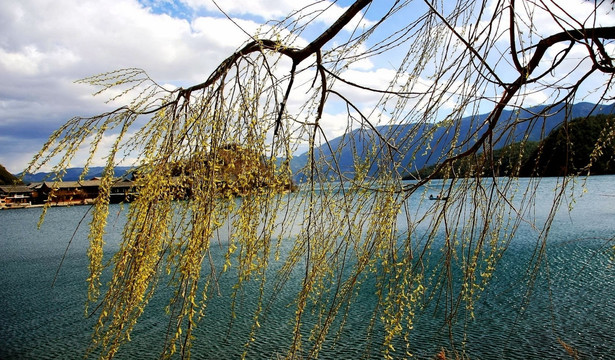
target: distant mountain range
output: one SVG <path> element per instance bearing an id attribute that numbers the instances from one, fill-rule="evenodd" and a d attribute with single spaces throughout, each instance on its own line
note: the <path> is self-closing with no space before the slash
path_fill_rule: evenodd
<path id="1" fill-rule="evenodd" d="M 333 167 L 350 178 L 354 177 L 355 166 L 369 166 L 368 175 L 373 175 L 380 170 L 378 164 L 359 164 L 363 160 L 378 158 L 378 156 L 367 156 L 374 151 L 383 151 L 385 141 L 396 146 L 398 151 L 392 153 L 394 162 L 398 165 L 397 171 L 403 174 L 408 174 L 434 164 L 444 157 L 454 148 L 457 153 L 471 147 L 479 136 L 486 131 L 488 113 L 476 116 L 463 118 L 454 123 L 445 125 L 441 123 L 425 124 L 386 125 L 376 127 L 375 131 L 371 129 L 358 129 L 330 141 L 328 146 L 321 146 L 315 150 L 316 159 L 322 166 L 318 169 L 321 176 L 326 177 L 333 174 Z M 494 139 L 498 139 L 493 149 L 499 149 L 506 145 L 521 141 L 525 138 L 529 141 L 538 141 L 544 138 L 554 129 L 564 122 L 566 115 L 564 104 L 549 110 L 549 115 L 538 118 L 532 121 L 523 121 L 546 109 L 544 105 L 532 107 L 525 110 L 504 110 L 494 131 Z M 598 105 L 584 102 L 573 105 L 568 110 L 571 119 L 593 115 L 615 113 L 615 105 Z M 308 162 L 308 152 L 294 158 L 292 164 L 293 171 L 299 179 L 307 177 L 299 172 Z"/>
<path id="2" fill-rule="evenodd" d="M 40 172 L 33 174 L 28 174 L 24 175 L 23 180 L 26 183 L 49 181 L 54 181 L 53 173 L 45 172 Z M 83 167 L 76 167 L 67 169 L 65 174 L 62 179 L 64 181 L 78 181 L 83 171 Z M 101 177 L 104 169 L 104 167 L 91 167 L 85 179 L 90 179 L 96 177 Z M 133 168 L 131 167 L 118 166 L 113 170 L 115 171 L 114 176 L 117 177 L 121 177 L 127 174 Z M 17 177 L 21 176 L 21 174 L 16 174 Z"/>
<path id="3" fill-rule="evenodd" d="M 484 133 L 487 127 L 485 123 L 488 113 L 472 117 L 466 117 L 446 126 L 442 123 L 424 124 L 385 125 L 370 129 L 358 129 L 329 141 L 328 145 L 321 146 L 315 149 L 316 159 L 322 166 L 318 169 L 321 176 L 326 177 L 331 174 L 334 168 L 352 179 L 356 166 L 369 166 L 368 174 L 373 175 L 380 170 L 378 164 L 359 164 L 361 160 L 377 158 L 378 156 L 367 156 L 373 152 L 383 151 L 385 141 L 396 146 L 398 150 L 392 153 L 394 161 L 399 166 L 396 170 L 403 174 L 414 172 L 437 162 L 455 147 L 457 152 L 471 147 L 477 137 Z M 495 145 L 494 150 L 519 141 L 525 138 L 529 141 L 538 141 L 544 138 L 564 121 L 566 114 L 562 105 L 549 110 L 549 115 L 538 118 L 532 121 L 522 121 L 544 111 L 547 106 L 541 105 L 522 110 L 504 110 L 494 133 L 494 139 L 499 139 Z M 568 111 L 571 119 L 593 115 L 615 113 L 615 105 L 600 105 L 584 102 L 573 105 Z M 301 171 L 308 162 L 308 152 L 293 158 L 291 164 L 296 181 L 306 177 Z M 50 178 L 49 172 L 24 175 L 24 183 L 39 182 Z M 69 168 L 63 181 L 77 181 L 82 171 L 82 168 Z M 102 175 L 103 167 L 91 167 L 86 179 Z M 131 167 L 116 167 L 115 172 L 118 177 L 124 175 Z"/>

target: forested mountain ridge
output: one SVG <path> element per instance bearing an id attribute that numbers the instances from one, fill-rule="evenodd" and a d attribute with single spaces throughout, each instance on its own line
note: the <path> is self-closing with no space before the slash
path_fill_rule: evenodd
<path id="1" fill-rule="evenodd" d="M 521 176 L 561 176 L 574 174 L 578 175 L 589 174 L 594 175 L 615 174 L 615 133 L 615 118 L 601 114 L 595 116 L 578 118 L 557 128 L 549 134 L 529 156 L 521 168 Z"/>
<path id="2" fill-rule="evenodd" d="M 483 176 L 515 176 L 526 177 L 535 176 L 542 177 L 576 175 L 594 175 L 615 174 L 615 117 L 603 114 L 576 118 L 555 128 L 542 141 L 523 141 L 514 143 L 494 151 L 490 158 L 486 158 L 483 153 L 454 162 L 437 173 L 436 178 Z M 434 172 L 434 166 L 427 166 L 419 171 L 404 175 L 405 180 L 424 177 Z"/>

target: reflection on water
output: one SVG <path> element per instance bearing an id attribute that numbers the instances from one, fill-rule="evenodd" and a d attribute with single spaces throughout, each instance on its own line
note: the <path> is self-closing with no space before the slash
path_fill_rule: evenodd
<path id="1" fill-rule="evenodd" d="M 477 302 L 474 319 L 460 319 L 453 344 L 464 345 L 468 356 L 473 359 L 565 358 L 567 354 L 559 340 L 575 348 L 582 358 L 609 358 L 615 351 L 615 274 L 612 249 L 604 241 L 615 234 L 615 177 L 592 177 L 587 184 L 588 192 L 576 200 L 572 214 L 562 212 L 556 216 L 550 234 L 547 265 L 539 269 L 527 303 L 529 277 L 527 270 L 535 250 L 538 232 L 525 224 L 521 225 L 515 238 L 502 259 L 490 285 Z M 94 319 L 86 319 L 83 314 L 87 285 L 87 207 L 51 208 L 40 231 L 35 229 L 41 209 L 26 209 L 0 212 L 0 359 L 81 358 L 87 348 Z M 206 310 L 206 316 L 197 329 L 193 353 L 194 358 L 237 358 L 243 353 L 252 319 L 259 284 L 248 284 L 237 297 L 237 317 L 230 326 L 230 286 L 234 281 L 228 272 L 221 278 L 220 295 L 211 298 Z M 367 349 L 372 349 L 372 358 L 382 358 L 379 349 L 379 323 L 370 337 L 365 336 L 366 321 L 371 317 L 375 296 L 366 284 L 359 293 L 341 334 L 325 344 L 319 358 L 332 359 L 363 357 Z M 254 342 L 248 349 L 248 358 L 274 358 L 288 347 L 294 310 L 293 303 L 301 274 L 294 274 L 287 285 L 269 305 L 267 316 L 260 321 L 261 327 Z M 164 289 L 154 297 L 132 334 L 132 340 L 117 356 L 123 359 L 155 359 L 162 349 L 167 323 L 164 310 L 170 289 Z M 417 318 L 411 341 L 416 358 L 429 358 L 450 344 L 448 332 L 441 319 L 441 310 L 430 304 Z M 555 179 L 544 179 L 536 196 L 536 207 L 531 215 L 537 218 L 544 217 L 552 201 Z M 116 250 L 125 214 L 120 206 L 113 206 L 108 229 L 107 251 Z M 417 200 L 422 194 L 418 193 L 410 199 L 410 212 L 434 205 Z M 60 260 L 74 232 L 74 237 L 56 281 L 55 286 L 51 287 Z M 272 271 L 281 265 L 273 263 Z M 267 291 L 274 292 L 271 284 Z"/>

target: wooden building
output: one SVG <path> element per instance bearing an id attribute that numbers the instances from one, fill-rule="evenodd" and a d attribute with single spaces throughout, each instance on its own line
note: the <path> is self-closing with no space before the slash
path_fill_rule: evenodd
<path id="1" fill-rule="evenodd" d="M 70 205 L 91 204 L 98 197 L 101 183 L 100 179 L 92 179 L 81 181 L 49 182 L 40 183 L 36 188 L 37 198 L 38 202 L 43 203 L 47 202 L 54 206 L 65 205 Z M 110 203 L 130 202 L 136 194 L 133 181 L 120 179 L 111 186 Z"/>
<path id="2" fill-rule="evenodd" d="M 0 185 L 0 209 L 19 208 L 28 207 L 32 205 L 32 199 L 33 195 L 32 191 L 29 187 L 22 185 Z"/>

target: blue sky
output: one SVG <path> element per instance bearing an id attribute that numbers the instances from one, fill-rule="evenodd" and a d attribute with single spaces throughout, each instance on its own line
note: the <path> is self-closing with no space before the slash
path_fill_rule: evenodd
<path id="1" fill-rule="evenodd" d="M 246 41 L 247 35 L 219 11 L 212 0 L 21 0 L 0 2 L 0 110 L 0 163 L 13 173 L 23 170 L 51 133 L 72 116 L 89 116 L 108 110 L 110 105 L 103 104 L 105 99 L 91 96 L 95 89 L 73 81 L 81 78 L 121 68 L 134 67 L 142 68 L 159 83 L 174 86 L 185 86 L 203 81 L 220 62 Z M 215 0 L 246 32 L 253 33 L 269 20 L 279 20 L 294 10 L 314 2 L 309 0 Z M 383 57 L 358 63 L 348 70 L 345 76 L 378 88 L 385 88 L 400 62 L 404 49 L 399 48 Z M 299 41 L 307 42 L 333 21 L 351 1 L 345 0 L 340 2 L 318 1 L 314 7 L 329 7 L 326 12 L 303 33 Z M 396 29 L 417 13 L 423 2 L 418 2 L 397 15 L 382 30 Z M 341 134 L 345 126 L 333 109 L 323 120 L 323 125 L 331 137 Z M 372 21 L 395 1 L 391 0 L 378 0 L 367 13 L 367 22 Z M 580 0 L 561 0 L 574 13 L 588 4 Z M 356 94 L 358 100 L 367 107 L 376 102 L 377 98 Z M 70 165 L 81 166 L 82 159 L 78 158 Z M 537 102 L 541 101 L 540 94 L 534 94 Z M 613 14 L 604 15 L 612 20 Z"/>

